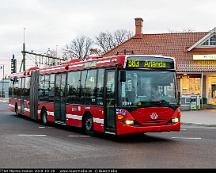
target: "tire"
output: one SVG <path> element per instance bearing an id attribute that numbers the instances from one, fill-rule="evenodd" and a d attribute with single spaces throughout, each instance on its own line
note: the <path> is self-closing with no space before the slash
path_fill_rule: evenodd
<path id="1" fill-rule="evenodd" d="M 47 111 L 45 110 L 43 110 L 41 116 L 41 120 L 43 125 L 48 125 L 47 115 Z"/>
<path id="2" fill-rule="evenodd" d="M 93 119 L 91 115 L 92 114 L 87 114 L 84 116 L 83 123 L 83 128 L 85 133 L 91 136 L 93 136 L 95 134 L 93 130 Z"/>

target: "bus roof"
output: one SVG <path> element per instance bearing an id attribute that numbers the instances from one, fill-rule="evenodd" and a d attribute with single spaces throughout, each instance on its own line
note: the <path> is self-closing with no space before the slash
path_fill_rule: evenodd
<path id="1" fill-rule="evenodd" d="M 117 66 L 121 68 L 125 67 L 125 64 L 127 60 L 127 57 L 139 57 L 160 58 L 169 59 L 173 61 L 175 65 L 175 58 L 161 55 L 135 55 L 131 54 L 133 55 L 116 55 L 107 57 L 97 56 L 91 56 L 84 60 L 78 59 L 72 59 L 62 62 L 61 65 L 47 67 L 45 68 L 32 67 L 27 70 L 24 72 L 22 72 L 14 73 L 10 75 L 12 78 L 15 77 L 24 77 L 29 76 L 31 75 L 31 71 L 39 70 L 41 74 L 57 73 L 67 71 L 80 70 L 93 68 L 106 67 L 112 67 Z"/>

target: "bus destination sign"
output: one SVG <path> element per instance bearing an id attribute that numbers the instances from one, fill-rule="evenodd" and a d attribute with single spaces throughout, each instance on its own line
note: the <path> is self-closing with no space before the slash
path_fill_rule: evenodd
<path id="1" fill-rule="evenodd" d="M 131 68 L 144 68 L 161 69 L 174 69 L 174 61 L 171 59 L 160 57 L 151 57 L 139 56 L 135 56 L 133 57 L 129 57 L 127 58 L 127 62 L 126 67 Z"/>

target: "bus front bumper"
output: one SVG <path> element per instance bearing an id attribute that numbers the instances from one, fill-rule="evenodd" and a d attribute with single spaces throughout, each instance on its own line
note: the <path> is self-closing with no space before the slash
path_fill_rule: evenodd
<path id="1" fill-rule="evenodd" d="M 163 132 L 176 131 L 180 131 L 180 124 L 181 126 L 180 122 L 174 124 L 170 124 L 157 126 L 133 126 L 127 125 L 121 122 L 117 122 L 117 135 L 123 135 L 132 134 L 136 134 L 148 132 Z"/>

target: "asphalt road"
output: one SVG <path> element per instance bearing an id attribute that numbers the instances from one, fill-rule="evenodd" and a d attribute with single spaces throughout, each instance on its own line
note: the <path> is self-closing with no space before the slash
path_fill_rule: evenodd
<path id="1" fill-rule="evenodd" d="M 45 127 L 38 123 L 23 117 L 17 117 L 14 113 L 8 112 L 7 104 L 0 102 L 0 168 L 216 168 L 216 127 L 209 127 L 188 125 L 182 126 L 182 132 L 147 133 L 144 135 L 130 136 L 118 138 L 106 135 L 98 135 L 95 137 L 90 137 L 82 133 L 79 129 L 73 128 L 64 128 L 57 126 Z"/>

